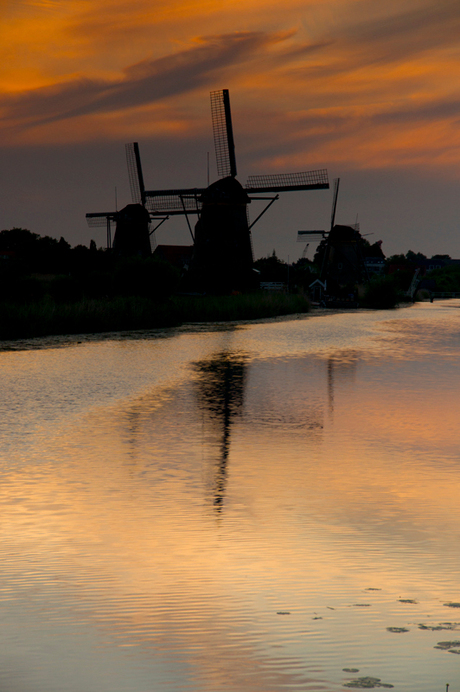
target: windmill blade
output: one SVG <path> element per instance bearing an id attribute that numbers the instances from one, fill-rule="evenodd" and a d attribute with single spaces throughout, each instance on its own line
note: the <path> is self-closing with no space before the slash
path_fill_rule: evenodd
<path id="1" fill-rule="evenodd" d="M 132 200 L 133 204 L 141 204 L 145 206 L 145 192 L 143 175 L 139 150 L 139 146 L 137 142 L 125 144 L 127 164 Z"/>
<path id="2" fill-rule="evenodd" d="M 314 171 L 283 174 L 249 176 L 245 188 L 248 193 L 263 192 L 273 192 L 294 191 L 320 189 L 329 189 L 329 184 L 328 177 L 326 168 Z"/>
<path id="3" fill-rule="evenodd" d="M 201 210 L 200 196 L 205 192 L 205 189 L 199 188 L 193 188 L 191 189 L 174 189 L 150 191 L 145 191 L 146 207 L 151 214 L 170 215 L 176 215 L 194 213 L 199 213 Z"/>
<path id="4" fill-rule="evenodd" d="M 87 222 L 89 227 L 106 227 L 107 239 L 107 250 L 111 249 L 112 245 L 112 226 L 116 223 L 116 219 L 119 213 L 115 212 L 101 212 L 99 213 L 87 213 L 86 216 Z"/>
<path id="5" fill-rule="evenodd" d="M 106 227 L 108 222 L 115 223 L 116 212 L 102 212 L 100 213 L 87 213 L 86 216 L 87 222 L 89 227 Z"/>
<path id="6" fill-rule="evenodd" d="M 307 230 L 303 231 L 297 231 L 297 242 L 304 242 L 308 239 L 314 240 L 316 238 L 321 239 L 325 237 L 325 230 Z"/>
<path id="7" fill-rule="evenodd" d="M 331 216 L 331 221 L 330 230 L 334 227 L 336 211 L 338 194 L 339 190 L 340 178 L 338 178 L 334 180 L 334 192 L 332 209 Z"/>
<path id="8" fill-rule="evenodd" d="M 214 91 L 210 93 L 211 103 L 211 109 L 218 175 L 222 178 L 227 176 L 236 177 L 237 173 L 232 123 L 230 106 L 229 93 L 227 89 L 218 91 Z"/>

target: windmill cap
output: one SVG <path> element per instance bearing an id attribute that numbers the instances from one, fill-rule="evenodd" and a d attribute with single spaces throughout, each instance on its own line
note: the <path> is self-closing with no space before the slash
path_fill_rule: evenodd
<path id="1" fill-rule="evenodd" d="M 201 196 L 201 200 L 203 204 L 246 204 L 250 203 L 250 199 L 240 183 L 233 176 L 228 176 L 213 183 L 205 190 Z"/>

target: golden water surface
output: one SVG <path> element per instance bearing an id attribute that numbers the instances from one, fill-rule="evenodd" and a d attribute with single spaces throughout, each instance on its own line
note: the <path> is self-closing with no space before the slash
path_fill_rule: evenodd
<path id="1" fill-rule="evenodd" d="M 364 684 L 391 685 L 397 690 L 428 692 L 460 690 L 460 301 L 449 301 L 388 312 L 327 315 L 260 323 L 9 344 L 0 353 L 0 532 L 0 692 L 221 692 L 335 691 Z"/>

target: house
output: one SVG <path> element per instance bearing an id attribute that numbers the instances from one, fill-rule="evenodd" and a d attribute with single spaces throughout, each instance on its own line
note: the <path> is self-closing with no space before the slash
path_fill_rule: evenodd
<path id="1" fill-rule="evenodd" d="M 187 270 L 190 264 L 193 250 L 193 246 L 167 245 L 158 245 L 153 253 L 153 258 L 160 261 L 166 262 L 177 268 L 181 273 Z"/>

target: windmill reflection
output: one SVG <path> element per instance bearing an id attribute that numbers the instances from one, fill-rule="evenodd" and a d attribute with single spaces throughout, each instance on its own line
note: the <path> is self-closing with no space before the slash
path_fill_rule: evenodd
<path id="1" fill-rule="evenodd" d="M 218 453 L 212 464 L 211 492 L 215 509 L 220 512 L 222 508 L 225 494 L 227 475 L 227 462 L 230 450 L 231 428 L 235 418 L 241 414 L 244 400 L 244 392 L 247 375 L 247 359 L 244 354 L 224 351 L 207 360 L 198 362 L 194 365 L 198 375 L 196 383 L 196 390 L 199 409 L 205 414 L 204 421 L 211 422 L 213 430 L 213 438 L 217 430 L 218 446 Z"/>
<path id="2" fill-rule="evenodd" d="M 350 350 L 351 351 L 338 352 L 327 359 L 327 381 L 328 403 L 329 413 L 332 415 L 334 411 L 334 394 L 335 386 L 339 380 L 345 381 L 351 379 L 353 380 L 356 374 L 357 366 L 360 358 L 357 352 Z"/>

